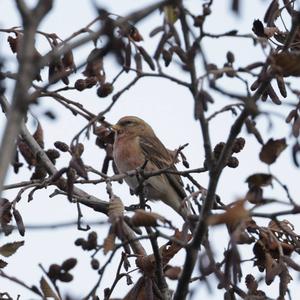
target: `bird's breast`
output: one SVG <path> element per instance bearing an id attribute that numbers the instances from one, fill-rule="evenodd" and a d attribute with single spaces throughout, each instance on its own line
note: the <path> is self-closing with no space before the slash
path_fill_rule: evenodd
<path id="1" fill-rule="evenodd" d="M 114 160 L 118 169 L 121 173 L 133 170 L 139 167 L 144 163 L 145 159 L 139 146 L 139 143 L 137 138 L 130 139 L 122 138 L 117 138 L 114 143 L 113 152 Z"/>

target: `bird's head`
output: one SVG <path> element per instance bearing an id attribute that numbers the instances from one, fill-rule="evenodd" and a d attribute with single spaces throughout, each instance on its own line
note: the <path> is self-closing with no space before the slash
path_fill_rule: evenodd
<path id="1" fill-rule="evenodd" d="M 153 135 L 154 133 L 151 127 L 151 126 L 141 119 L 137 117 L 133 116 L 125 116 L 120 119 L 116 124 L 112 126 L 112 130 L 116 133 L 116 136 L 132 136 L 132 137 L 144 135 Z"/>

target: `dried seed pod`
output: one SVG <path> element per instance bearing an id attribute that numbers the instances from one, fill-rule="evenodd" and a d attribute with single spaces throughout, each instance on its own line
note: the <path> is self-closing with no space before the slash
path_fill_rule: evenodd
<path id="1" fill-rule="evenodd" d="M 139 46 L 138 47 L 139 51 L 144 59 L 145 61 L 151 69 L 152 70 L 154 71 L 155 70 L 155 66 L 153 61 L 151 57 L 143 47 Z"/>
<path id="2" fill-rule="evenodd" d="M 21 215 L 19 211 L 15 208 L 13 208 L 13 215 L 17 225 L 18 230 L 21 236 L 24 236 L 25 232 L 25 228 L 23 220 Z"/>
<path id="3" fill-rule="evenodd" d="M 256 68 L 261 67 L 265 64 L 261 62 L 255 62 L 257 63 L 253 63 L 248 65 L 243 69 L 250 71 Z"/>
<path id="4" fill-rule="evenodd" d="M 82 238 L 77 238 L 74 243 L 76 246 L 80 246 L 86 241 Z"/>
<path id="5" fill-rule="evenodd" d="M 195 27 L 199 27 L 201 28 L 203 24 L 205 17 L 203 15 L 199 15 L 195 17 L 194 17 L 193 21 L 194 20 L 193 26 Z"/>
<path id="6" fill-rule="evenodd" d="M 60 276 L 61 272 L 61 266 L 60 266 L 57 264 L 51 264 L 48 271 L 48 275 L 50 279 L 55 281 Z"/>
<path id="7" fill-rule="evenodd" d="M 155 28 L 149 33 L 150 38 L 151 37 L 152 37 L 159 33 L 160 32 L 164 31 L 164 26 L 159 26 Z"/>
<path id="8" fill-rule="evenodd" d="M 89 251 L 90 250 L 95 249 L 97 246 L 97 234 L 94 230 L 93 232 L 89 233 L 87 242 L 88 242 Z"/>
<path id="9" fill-rule="evenodd" d="M 279 5 L 278 0 L 273 0 L 270 4 L 264 16 L 264 22 L 270 27 L 275 25 L 274 22 L 278 17 L 280 14 Z"/>
<path id="10" fill-rule="evenodd" d="M 225 70 L 226 68 L 225 72 L 226 76 L 231 77 L 229 78 L 233 78 L 236 74 L 235 70 L 233 69 L 231 64 L 229 63 L 225 63 L 224 66 Z"/>
<path id="11" fill-rule="evenodd" d="M 165 67 L 168 67 L 170 63 L 172 60 L 172 52 L 169 51 L 165 49 L 163 49 L 162 53 L 162 57 L 164 61 L 165 65 Z"/>
<path id="12" fill-rule="evenodd" d="M 113 85 L 110 83 L 106 83 L 102 84 L 97 90 L 97 93 L 98 97 L 102 98 L 106 97 L 112 93 L 113 91 Z"/>
<path id="13" fill-rule="evenodd" d="M 76 90 L 81 91 L 85 89 L 86 89 L 87 85 L 86 87 L 86 83 L 84 79 L 79 79 L 75 82 L 74 86 Z"/>
<path id="14" fill-rule="evenodd" d="M 54 144 L 54 146 L 58 149 L 63 152 L 68 152 L 69 150 L 69 146 L 65 143 L 60 141 L 56 141 Z"/>
<path id="15" fill-rule="evenodd" d="M 55 163 L 55 160 L 60 157 L 60 153 L 55 149 L 48 149 L 46 152 L 47 155 L 52 162 Z"/>
<path id="16" fill-rule="evenodd" d="M 227 61 L 230 65 L 231 64 L 234 63 L 235 59 L 234 54 L 230 51 L 228 51 L 226 55 Z"/>
<path id="17" fill-rule="evenodd" d="M 254 81 L 250 87 L 251 92 L 252 91 L 254 91 L 259 87 L 260 83 L 260 80 L 258 79 Z"/>
<path id="18" fill-rule="evenodd" d="M 278 75 L 276 75 L 276 80 L 278 87 L 279 90 L 282 96 L 285 98 L 287 97 L 287 93 L 284 81 L 282 76 Z"/>
<path id="19" fill-rule="evenodd" d="M 294 119 L 298 117 L 297 109 L 292 109 L 294 110 L 291 110 L 289 114 L 286 118 L 285 121 L 286 123 L 290 123 L 292 119 Z"/>
<path id="20" fill-rule="evenodd" d="M 238 153 L 244 148 L 245 144 L 245 139 L 241 137 L 240 137 L 236 139 L 233 146 L 232 151 L 234 153 Z"/>
<path id="21" fill-rule="evenodd" d="M 76 266 L 77 262 L 77 259 L 75 258 L 70 258 L 66 260 L 62 263 L 61 268 L 65 271 L 67 272 L 68 271 L 72 269 Z"/>
<path id="22" fill-rule="evenodd" d="M 73 275 L 69 273 L 65 272 L 66 273 L 60 273 L 58 279 L 63 282 L 71 282 L 73 279 Z"/>
<path id="23" fill-rule="evenodd" d="M 237 168 L 239 164 L 239 160 L 235 157 L 231 156 L 228 160 L 227 165 L 228 167 L 233 168 Z"/>
<path id="24" fill-rule="evenodd" d="M 262 95 L 261 98 L 261 99 L 264 103 L 267 99 L 269 95 L 268 92 L 268 90 L 265 90 Z"/>
<path id="25" fill-rule="evenodd" d="M 86 88 L 91 88 L 97 84 L 97 78 L 95 77 L 89 77 L 84 80 L 85 82 Z"/>
<path id="26" fill-rule="evenodd" d="M 35 167 L 35 170 L 30 179 L 31 180 L 39 180 L 43 179 L 47 176 L 47 172 L 45 168 L 43 168 L 45 167 L 39 164 L 38 163 Z"/>
<path id="27" fill-rule="evenodd" d="M 84 151 L 84 145 L 82 143 L 78 143 L 76 144 L 71 146 L 71 151 L 74 156 L 79 157 L 81 156 Z"/>
<path id="28" fill-rule="evenodd" d="M 125 48 L 125 57 L 124 68 L 125 72 L 129 72 L 129 70 L 131 66 L 131 57 L 132 53 L 131 44 L 129 41 Z"/>
<path id="29" fill-rule="evenodd" d="M 142 62 L 141 55 L 140 53 L 136 53 L 134 57 L 134 58 L 136 65 L 136 71 L 138 76 L 142 74 L 143 70 L 142 69 Z"/>
<path id="30" fill-rule="evenodd" d="M 278 96 L 275 91 L 271 85 L 270 83 L 269 86 L 267 90 L 268 90 L 268 93 L 271 99 L 274 104 L 281 105 L 282 102 L 280 100 Z"/>
<path id="31" fill-rule="evenodd" d="M 214 148 L 213 152 L 216 158 L 220 158 L 219 157 L 225 145 L 225 143 L 223 142 L 219 142 Z"/>
<path id="32" fill-rule="evenodd" d="M 154 53 L 154 59 L 157 60 L 158 60 L 161 54 L 163 49 L 164 49 L 164 46 L 167 41 L 172 35 L 171 33 L 165 34 L 167 33 L 164 33 L 161 38 L 156 49 Z"/>
<path id="33" fill-rule="evenodd" d="M 174 47 L 171 47 L 173 52 L 175 52 L 182 62 L 185 63 L 187 62 L 187 56 L 185 52 L 181 47 L 177 46 L 172 46 Z"/>
<path id="34" fill-rule="evenodd" d="M 92 269 L 97 270 L 99 269 L 100 265 L 99 261 L 96 259 L 94 257 L 91 261 L 91 265 Z"/>

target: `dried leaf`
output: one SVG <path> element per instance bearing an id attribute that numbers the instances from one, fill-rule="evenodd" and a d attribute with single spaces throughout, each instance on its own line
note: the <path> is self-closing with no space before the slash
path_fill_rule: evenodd
<path id="1" fill-rule="evenodd" d="M 266 253 L 265 256 L 265 264 L 266 272 L 265 281 L 267 285 L 270 285 L 273 281 L 275 277 L 281 273 L 282 268 L 282 264 L 279 263 L 274 259 L 272 257 L 269 253 Z"/>
<path id="2" fill-rule="evenodd" d="M 0 269 L 5 268 L 6 267 L 8 263 L 1 259 L 0 260 Z"/>
<path id="3" fill-rule="evenodd" d="M 119 219 L 121 217 L 123 217 L 124 211 L 124 206 L 121 199 L 115 195 L 111 197 L 109 204 L 108 212 L 109 220 L 112 224 L 113 223 Z"/>
<path id="4" fill-rule="evenodd" d="M 69 70 L 76 71 L 76 67 L 75 67 L 73 54 L 72 50 L 67 51 L 64 55 L 63 54 L 62 61 L 63 65 L 65 69 Z M 66 44 L 65 45 L 66 47 Z"/>
<path id="5" fill-rule="evenodd" d="M 50 297 L 48 298 L 54 298 L 56 300 L 60 300 L 60 299 L 45 279 L 43 276 L 40 281 L 40 287 L 42 291 L 44 297 L 46 298 Z"/>
<path id="6" fill-rule="evenodd" d="M 259 143 L 263 145 L 264 144 L 263 139 L 260 133 L 257 129 L 255 125 L 255 122 L 251 120 L 248 117 L 245 122 L 246 127 L 248 132 L 253 134 L 256 138 Z"/>
<path id="7" fill-rule="evenodd" d="M 3 256 L 8 257 L 14 254 L 20 247 L 24 245 L 24 241 L 20 241 L 16 242 L 8 243 L 0 247 L 0 254 Z"/>
<path id="8" fill-rule="evenodd" d="M 151 277 L 154 273 L 155 269 L 155 259 L 153 254 L 150 255 L 137 257 L 139 258 L 136 259 L 136 266 L 140 268 L 144 274 Z"/>
<path id="9" fill-rule="evenodd" d="M 279 295 L 278 300 L 282 300 L 286 299 L 284 297 L 288 290 L 288 285 L 292 279 L 293 279 L 289 273 L 288 269 L 287 268 L 283 263 L 282 265 L 282 269 L 280 274 L 279 275 L 280 279 L 279 290 L 280 297 Z"/>
<path id="10" fill-rule="evenodd" d="M 245 282 L 247 287 L 250 294 L 254 294 L 257 290 L 258 286 L 258 284 L 256 280 L 253 276 L 254 275 L 248 274 L 245 279 Z"/>
<path id="11" fill-rule="evenodd" d="M 135 42 L 139 42 L 143 40 L 143 37 L 142 36 L 136 27 L 130 24 L 129 33 L 129 35 Z"/>
<path id="12" fill-rule="evenodd" d="M 18 143 L 18 148 L 21 154 L 27 163 L 28 163 L 29 167 L 34 166 L 36 163 L 36 159 L 33 153 L 27 143 L 22 140 L 19 140 Z"/>
<path id="13" fill-rule="evenodd" d="M 289 76 L 293 76 L 297 77 L 300 76 L 300 53 L 295 51 L 293 52 L 282 52 L 274 54 L 272 56 L 273 61 L 272 66 L 274 70 L 279 72 L 282 76 L 286 77 Z"/>
<path id="14" fill-rule="evenodd" d="M 230 227 L 233 228 L 237 224 L 243 220 L 247 219 L 249 216 L 249 211 L 244 207 L 245 201 L 245 199 L 240 199 L 242 200 L 238 200 L 233 203 L 227 208 L 225 213 L 212 215 L 207 218 L 207 224 L 211 225 L 226 224 Z"/>
<path id="15" fill-rule="evenodd" d="M 87 77 L 97 77 L 100 83 L 101 82 L 105 81 L 105 75 L 103 63 L 103 56 L 102 49 L 96 48 L 90 52 L 90 53 L 87 58 L 87 64 L 85 70 L 83 71 L 83 75 Z"/>
<path id="16" fill-rule="evenodd" d="M 261 187 L 271 185 L 272 183 L 273 176 L 269 174 L 263 173 L 256 173 L 252 175 L 248 177 L 248 178 L 244 181 L 248 183 L 250 189 L 254 187 Z"/>
<path id="17" fill-rule="evenodd" d="M 281 153 L 285 150 L 287 146 L 285 138 L 274 140 L 272 138 L 268 140 L 268 141 L 262 148 L 259 154 L 259 156 L 260 160 L 264 162 L 269 165 L 270 165 L 275 162 Z"/>
<path id="18" fill-rule="evenodd" d="M 253 24 L 252 30 L 256 35 L 260 37 L 265 37 L 263 38 L 267 37 L 265 36 L 263 23 L 258 19 L 254 21 Z"/>
<path id="19" fill-rule="evenodd" d="M 163 265 L 165 265 L 181 250 L 183 246 L 180 244 L 179 244 L 174 241 L 172 241 L 172 242 L 165 245 L 160 248 L 161 253 L 163 262 Z M 189 234 L 184 233 L 186 232 L 180 231 L 176 229 L 175 234 L 173 237 L 177 240 L 187 243 L 187 242 L 193 237 Z"/>
<path id="20" fill-rule="evenodd" d="M 165 5 L 163 8 L 165 19 L 169 24 L 174 24 L 178 19 L 178 10 L 176 6 L 174 5 Z"/>
<path id="21" fill-rule="evenodd" d="M 288 256 L 284 255 L 281 257 L 284 262 L 290 267 L 296 271 L 298 271 L 299 273 L 300 269 L 300 265 L 298 264 Z"/>
<path id="22" fill-rule="evenodd" d="M 43 129 L 40 123 L 41 122 L 38 122 L 36 130 L 33 134 L 33 137 L 40 146 L 42 148 L 44 148 L 44 136 Z"/>
<path id="23" fill-rule="evenodd" d="M 166 267 L 166 268 L 164 272 L 164 275 L 168 278 L 172 280 L 176 280 L 179 279 L 180 276 L 182 271 L 181 267 L 175 267 L 170 266 Z"/>
<path id="24" fill-rule="evenodd" d="M 17 34 L 16 38 L 11 37 L 13 36 L 8 36 L 7 40 L 11 49 L 13 53 L 16 53 L 18 49 L 19 45 L 19 37 Z"/>
<path id="25" fill-rule="evenodd" d="M 83 178 L 87 180 L 88 180 L 88 175 L 83 162 L 81 158 L 74 154 L 69 164 L 69 167 L 75 170 L 76 170 L 77 174 Z"/>
<path id="26" fill-rule="evenodd" d="M 250 188 L 245 197 L 247 200 L 248 201 L 253 204 L 260 204 L 262 202 L 263 198 L 263 191 L 260 187 L 254 186 L 251 188 Z"/>
<path id="27" fill-rule="evenodd" d="M 164 217 L 156 213 L 150 212 L 146 212 L 146 211 L 141 209 L 137 209 L 136 211 L 135 209 L 135 213 L 131 219 L 132 225 L 135 226 L 152 226 L 154 227 L 160 225 L 156 222 L 159 221 L 163 223 L 166 223 L 167 221 Z"/>
<path id="28" fill-rule="evenodd" d="M 115 242 L 116 236 L 114 233 L 109 233 L 107 237 L 105 239 L 103 245 L 103 250 L 105 256 L 108 252 L 113 250 L 115 246 Z"/>

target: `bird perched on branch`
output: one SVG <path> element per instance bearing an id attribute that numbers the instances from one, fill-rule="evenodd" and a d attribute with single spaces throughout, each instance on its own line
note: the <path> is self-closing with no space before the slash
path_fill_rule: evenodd
<path id="1" fill-rule="evenodd" d="M 178 171 L 174 165 L 176 158 L 165 147 L 155 134 L 151 126 L 141 119 L 134 116 L 125 116 L 118 121 L 112 128 L 115 134 L 113 149 L 113 155 L 115 163 L 120 173 L 123 173 L 144 166 L 145 172 L 153 172 L 165 169 L 169 171 Z M 143 191 L 146 198 L 152 200 L 161 200 L 171 207 L 185 219 L 188 214 L 187 205 L 183 201 L 186 195 L 180 175 L 172 173 L 163 172 L 162 174 L 145 179 Z M 127 176 L 125 181 L 134 192 L 140 184 L 136 176 Z"/>

